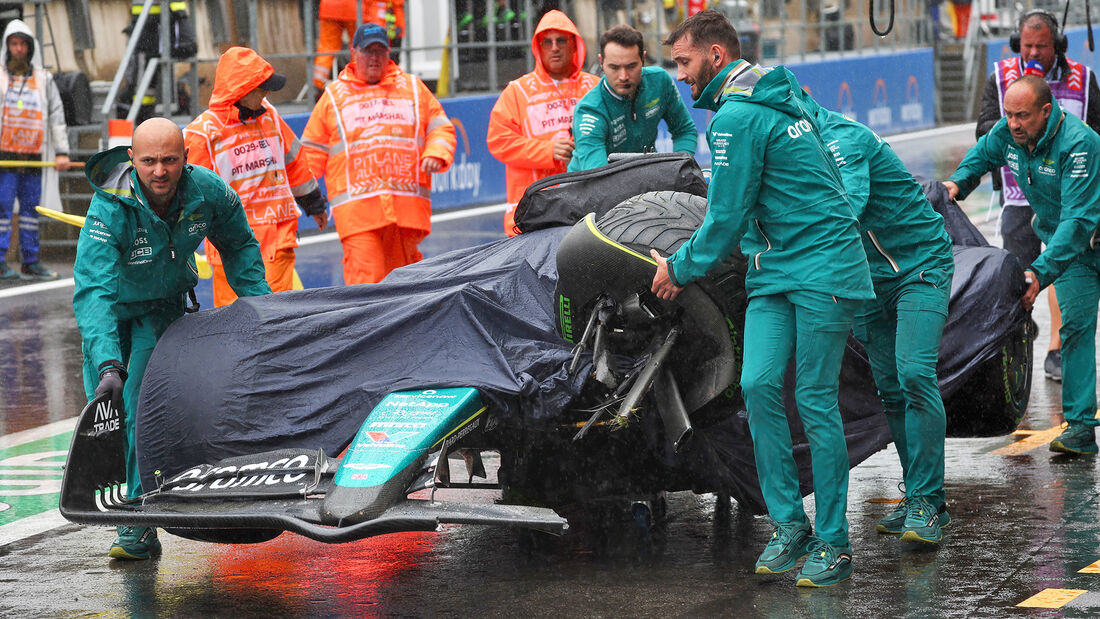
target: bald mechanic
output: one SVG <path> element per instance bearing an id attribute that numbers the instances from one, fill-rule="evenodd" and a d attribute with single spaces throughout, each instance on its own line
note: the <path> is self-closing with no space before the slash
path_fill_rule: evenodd
<path id="1" fill-rule="evenodd" d="M 629 25 L 617 25 L 601 35 L 599 58 L 604 75 L 597 86 L 587 93 L 577 106 L 573 119 L 574 151 L 568 166 L 569 171 L 585 170 L 608 164 L 608 154 L 621 152 L 630 153 L 654 152 L 659 122 L 663 119 L 673 140 L 673 150 L 694 155 L 698 138 L 697 130 L 671 76 L 661 67 L 646 67 L 643 35 Z"/>
<path id="2" fill-rule="evenodd" d="M 846 515 L 849 458 L 838 404 L 840 364 L 854 315 L 862 302 L 873 299 L 871 279 L 856 220 L 847 200 L 838 170 L 810 118 L 798 103 L 797 86 L 784 70 L 765 68 L 739 59 L 740 47 L 736 31 L 721 13 L 707 9 L 686 20 L 666 39 L 678 68 L 678 78 L 690 85 L 696 107 L 715 111 L 706 136 L 714 154 L 707 212 L 702 225 L 667 261 L 652 250 L 657 269 L 651 288 L 662 299 L 674 299 L 687 284 L 699 279 L 738 249 L 748 258 L 744 354 L 741 382 L 761 488 L 775 531 L 756 563 L 756 573 L 769 574 L 791 571 L 802 557 L 809 555 L 796 577 L 797 586 L 832 586 L 852 577 L 852 559 Z M 811 450 L 816 510 L 816 535 L 805 515 L 783 398 L 784 375 L 792 356 L 795 362 L 795 398 Z"/>
<path id="3" fill-rule="evenodd" d="M 266 97 L 270 92 L 282 89 L 287 80 L 253 50 L 242 47 L 232 47 L 222 54 L 217 65 L 209 109 L 192 121 L 184 130 L 189 163 L 212 169 L 239 194 L 250 226 L 260 245 L 267 282 L 275 292 L 292 290 L 298 231 L 299 206 L 323 229 L 326 224 L 326 205 L 296 136 Z M 209 240 L 206 244 L 206 256 L 213 269 L 214 306 L 218 307 L 230 304 L 237 298 L 227 280 L 220 255 Z"/>
<path id="4" fill-rule="evenodd" d="M 95 192 L 78 243 L 74 269 L 74 313 L 82 338 L 84 388 L 89 400 L 106 393 L 125 418 L 127 494 L 130 499 L 142 495 L 135 447 L 135 416 L 145 367 L 159 337 L 185 310 L 185 297 L 198 281 L 192 252 L 208 237 L 221 253 L 228 279 L 238 296 L 255 296 L 272 292 L 266 281 L 258 244 L 250 230 L 237 194 L 209 169 L 186 164 L 187 155 L 181 130 L 168 118 L 153 118 L 142 123 L 134 132 L 131 149 L 121 146 L 93 155 L 84 171 Z M 146 559 L 161 551 L 155 528 L 119 527 L 108 556 L 120 559 Z"/>
<path id="5" fill-rule="evenodd" d="M 566 171 L 575 147 L 571 131 L 576 103 L 597 84 L 599 78 L 582 70 L 586 55 L 585 43 L 573 22 L 561 11 L 551 10 L 539 21 L 532 39 L 531 49 L 535 59 L 535 69 L 508 84 L 492 108 L 487 135 L 487 146 L 490 153 L 505 165 L 507 209 L 504 218 L 504 230 L 510 237 L 518 234 L 514 219 L 516 207 L 528 186 L 539 179 Z"/>
<path id="6" fill-rule="evenodd" d="M 1046 247 L 1025 271 L 1026 290 L 1021 302 L 1030 311 L 1040 290 L 1055 283 L 1058 288 L 1058 304 L 1062 314 L 1062 406 L 1067 428 L 1049 444 L 1052 452 L 1094 455 L 1099 450 L 1095 439 L 1096 415 L 1096 346 L 1097 308 L 1100 301 L 1100 245 L 1096 234 L 1100 221 L 1100 137 L 1076 116 L 1065 112 L 1053 98 L 1050 87 L 1041 77 L 1026 75 L 1013 82 L 1004 93 L 1005 116 L 970 149 L 954 174 L 944 184 L 952 198 L 965 198 L 979 183 L 982 175 L 1006 164 L 1035 213 L 1034 230 Z"/>
<path id="7" fill-rule="evenodd" d="M 856 315 L 853 332 L 867 352 L 888 424 L 901 463 L 905 497 L 895 510 L 877 523 L 879 533 L 899 534 L 902 541 L 935 545 L 942 541 L 942 529 L 950 522 L 944 488 L 946 416 L 936 373 L 940 343 L 947 315 L 954 266 L 952 242 L 945 229 L 943 217 L 933 209 L 922 189 L 889 145 L 870 129 L 820 105 L 799 88 L 803 107 L 812 115 L 840 171 L 852 207 L 860 223 L 861 237 L 875 291 L 875 299 L 865 302 Z"/>

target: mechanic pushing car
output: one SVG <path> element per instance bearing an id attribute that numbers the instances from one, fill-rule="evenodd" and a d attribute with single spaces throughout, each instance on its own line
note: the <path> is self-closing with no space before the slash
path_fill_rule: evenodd
<path id="1" fill-rule="evenodd" d="M 95 190 L 79 239 L 74 267 L 74 312 L 82 340 L 84 387 L 89 400 L 109 392 L 114 406 L 122 412 L 125 420 L 127 494 L 130 499 L 142 495 L 134 439 L 136 409 L 144 371 L 156 343 L 168 326 L 185 312 L 186 296 L 198 282 L 192 253 L 207 236 L 221 254 L 229 283 L 240 297 L 270 293 L 259 248 L 236 193 L 213 171 L 188 164 L 182 130 L 168 118 L 151 118 L 135 129 L 131 148 L 120 146 L 92 156 L 84 173 Z M 161 550 L 155 528 L 120 526 L 108 556 L 121 559 L 147 559 Z"/>
<path id="2" fill-rule="evenodd" d="M 1096 455 L 1096 346 L 1097 306 L 1100 301 L 1100 256 L 1096 233 L 1100 220 L 1097 198 L 1100 194 L 1100 137 L 1077 117 L 1065 112 L 1053 98 L 1049 84 L 1038 76 L 1024 75 L 1010 85 L 1004 95 L 1005 116 L 969 150 L 951 178 L 943 183 L 952 198 L 964 198 L 978 185 L 983 174 L 1006 164 L 1035 213 L 1034 229 L 1046 247 L 1025 271 L 1026 290 L 1021 303 L 1030 310 L 1041 288 L 1057 283 L 1059 307 L 1062 313 L 1062 408 L 1068 427 L 1048 446 L 1052 452 Z"/>
<path id="3" fill-rule="evenodd" d="M 901 463 L 905 495 L 898 507 L 876 524 L 880 533 L 900 534 L 902 541 L 938 545 L 944 528 L 950 521 L 944 488 L 946 416 L 937 376 L 940 342 L 947 318 L 954 268 L 953 246 L 941 215 L 935 211 L 919 185 L 888 143 L 868 128 L 820 105 L 799 87 L 803 107 L 814 117 L 822 136 L 832 152 L 860 226 L 876 298 L 863 304 L 855 319 L 854 335 L 865 347 L 893 440 Z"/>
<path id="4" fill-rule="evenodd" d="M 811 118 L 801 109 L 787 71 L 761 67 L 740 59 L 740 44 L 736 31 L 721 13 L 708 9 L 684 21 L 666 40 L 678 69 L 678 78 L 690 85 L 695 106 L 715 111 L 707 135 L 713 158 L 707 213 L 702 225 L 667 261 L 652 251 L 658 267 L 651 288 L 661 299 L 670 299 L 740 249 L 749 262 L 745 286 L 749 300 L 745 316 L 744 357 L 741 380 L 762 494 L 776 529 L 756 564 L 757 574 L 792 571 L 803 556 L 809 555 L 796 578 L 799 586 L 829 586 L 849 579 L 853 571 L 847 521 L 848 454 L 837 401 L 841 362 L 853 318 L 862 301 L 873 299 L 872 283 L 855 216 L 847 201 L 840 175 Z M 812 453 L 816 535 L 804 511 L 783 397 L 784 373 L 793 354 L 795 358 L 795 397 Z"/>

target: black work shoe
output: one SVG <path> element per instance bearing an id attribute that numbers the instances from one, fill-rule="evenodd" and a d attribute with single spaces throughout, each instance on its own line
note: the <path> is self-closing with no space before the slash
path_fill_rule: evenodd
<path id="1" fill-rule="evenodd" d="M 55 280 L 59 278 L 58 273 L 45 267 L 38 261 L 30 263 L 26 263 L 22 265 L 22 272 L 23 276 L 30 279 L 47 280 Z"/>
<path id="2" fill-rule="evenodd" d="M 1062 382 L 1062 370 L 1060 349 L 1056 349 L 1048 352 L 1044 364 L 1044 370 L 1046 378 L 1058 382 Z"/>

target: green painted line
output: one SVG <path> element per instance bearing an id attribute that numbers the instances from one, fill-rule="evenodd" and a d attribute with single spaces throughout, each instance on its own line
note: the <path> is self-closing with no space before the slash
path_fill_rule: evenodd
<path id="1" fill-rule="evenodd" d="M 73 423 L 51 424 L 42 431 L 25 433 L 22 441 L 8 436 L 0 449 L 0 527 L 57 510 L 64 463 L 71 442 Z"/>

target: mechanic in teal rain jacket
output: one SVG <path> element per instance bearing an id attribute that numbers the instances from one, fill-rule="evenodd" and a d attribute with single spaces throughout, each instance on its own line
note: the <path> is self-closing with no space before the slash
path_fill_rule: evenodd
<path id="1" fill-rule="evenodd" d="M 853 209 L 860 222 L 862 240 L 877 298 L 865 302 L 855 318 L 854 333 L 865 347 L 902 468 L 905 497 L 894 511 L 877 523 L 879 532 L 900 534 L 903 541 L 936 544 L 942 539 L 942 527 L 949 523 L 944 487 L 946 417 L 936 372 L 942 333 L 946 321 L 954 266 L 952 242 L 945 229 L 943 217 L 935 211 L 919 185 L 889 145 L 867 127 L 820 106 L 800 88 L 802 106 L 813 117 L 839 169 Z"/>
<path id="2" fill-rule="evenodd" d="M 91 157 L 84 172 L 95 191 L 79 238 L 74 269 L 74 311 L 82 339 L 84 386 L 89 399 L 108 392 L 124 417 L 128 497 L 141 495 L 136 456 L 134 419 L 144 370 L 156 343 L 169 324 L 184 314 L 185 297 L 198 281 L 193 252 L 207 236 L 222 253 L 230 285 L 240 297 L 270 293 L 258 244 L 251 232 L 238 196 L 219 176 L 205 168 L 187 165 L 182 130 L 167 118 L 152 118 L 141 124 L 134 133 L 132 150 L 120 146 Z M 154 528 L 119 527 L 119 535 L 109 553 L 112 558 L 144 559 L 160 550 Z"/>
<path id="3" fill-rule="evenodd" d="M 652 251 L 658 265 L 652 291 L 667 300 L 739 249 L 749 261 L 745 287 L 749 298 L 744 328 L 744 360 L 741 379 L 762 493 L 776 530 L 756 563 L 756 573 L 780 573 L 796 568 L 800 558 L 809 555 L 795 581 L 800 586 L 829 586 L 851 578 L 852 566 L 847 517 L 848 457 L 837 397 L 841 361 L 854 316 L 862 301 L 873 299 L 872 284 L 855 217 L 849 205 L 838 170 L 812 122 L 799 105 L 796 89 L 785 71 L 763 68 L 739 59 L 740 49 L 737 34 L 722 14 L 708 9 L 684 21 L 668 38 L 681 80 L 690 83 L 697 107 L 716 110 L 707 132 L 713 159 L 707 214 L 701 227 L 667 261 Z M 795 397 L 812 453 L 816 534 L 804 511 L 783 398 L 783 377 L 792 355 L 796 361 Z"/>
<path id="4" fill-rule="evenodd" d="M 587 170 L 608 164 L 608 154 L 654 152 L 659 120 L 664 119 L 672 137 L 674 151 L 695 154 L 699 134 L 685 104 L 668 72 L 659 67 L 645 67 L 644 41 L 641 33 L 628 25 L 618 25 L 605 32 L 600 39 L 600 61 L 604 74 L 597 86 L 588 92 L 576 107 L 573 119 L 574 152 L 568 167 L 569 171 Z"/>
<path id="5" fill-rule="evenodd" d="M 1024 76 L 1011 84 L 1004 95 L 1005 116 L 970 149 L 953 175 L 944 184 L 951 196 L 965 198 L 979 183 L 982 175 L 1006 163 L 1035 213 L 1033 225 L 1045 248 L 1024 276 L 1029 287 L 1021 301 L 1029 311 L 1040 289 L 1057 282 L 1058 305 L 1062 313 L 1062 407 L 1068 427 L 1050 445 L 1051 451 L 1094 455 L 1098 450 L 1095 438 L 1096 416 L 1096 349 L 1097 306 L 1100 301 L 1100 247 L 1096 234 L 1100 219 L 1100 137 L 1074 115 L 1065 113 L 1053 99 L 1047 82 L 1035 76 Z"/>

